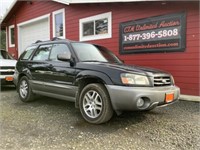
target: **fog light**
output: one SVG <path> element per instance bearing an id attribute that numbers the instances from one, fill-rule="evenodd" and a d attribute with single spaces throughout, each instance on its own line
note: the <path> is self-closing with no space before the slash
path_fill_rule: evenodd
<path id="1" fill-rule="evenodd" d="M 12 76 L 8 76 L 4 79 L 7 81 L 13 81 L 13 77 Z"/>
<path id="2" fill-rule="evenodd" d="M 136 107 L 142 107 L 144 104 L 145 103 L 143 99 L 141 98 L 140 97 L 137 101 L 136 105 L 138 106 Z"/>

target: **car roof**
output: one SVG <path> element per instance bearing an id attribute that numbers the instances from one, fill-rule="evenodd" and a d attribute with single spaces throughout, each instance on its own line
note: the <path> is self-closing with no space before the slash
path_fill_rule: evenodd
<path id="1" fill-rule="evenodd" d="M 52 40 L 42 41 L 38 40 L 34 43 L 33 43 L 29 46 L 35 46 L 47 44 L 51 44 L 62 43 L 83 43 L 90 44 L 98 46 L 101 46 L 99 45 L 98 45 L 90 43 L 85 42 L 75 41 L 67 39 L 62 39 L 56 38 Z"/>
<path id="2" fill-rule="evenodd" d="M 64 43 L 62 42 L 67 43 L 70 41 L 66 39 L 60 39 L 58 40 L 54 40 L 42 41 L 38 40 L 34 43 L 30 44 L 33 45 L 37 45 L 46 44 L 59 43 Z"/>

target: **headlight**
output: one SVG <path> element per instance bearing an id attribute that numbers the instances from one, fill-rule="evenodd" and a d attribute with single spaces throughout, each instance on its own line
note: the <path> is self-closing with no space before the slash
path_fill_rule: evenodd
<path id="1" fill-rule="evenodd" d="M 146 76 L 138 75 L 127 73 L 122 73 L 121 76 L 121 80 L 123 84 L 134 85 L 150 85 L 148 78 Z"/>

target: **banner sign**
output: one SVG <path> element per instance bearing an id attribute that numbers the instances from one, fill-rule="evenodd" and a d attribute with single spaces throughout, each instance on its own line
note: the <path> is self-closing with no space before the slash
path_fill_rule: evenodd
<path id="1" fill-rule="evenodd" d="M 119 35 L 120 39 L 120 54 L 135 53 L 163 52 L 182 51 L 186 50 L 185 49 L 186 41 L 186 14 L 184 13 L 178 13 L 176 14 L 172 14 L 148 18 L 132 21 L 124 22 L 120 24 L 120 31 Z"/>

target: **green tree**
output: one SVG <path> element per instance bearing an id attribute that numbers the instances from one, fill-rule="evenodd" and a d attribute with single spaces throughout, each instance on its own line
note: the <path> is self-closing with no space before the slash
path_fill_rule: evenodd
<path id="1" fill-rule="evenodd" d="M 6 34 L 5 30 L 1 30 L 0 28 L 0 49 L 2 49 L 6 50 Z"/>

